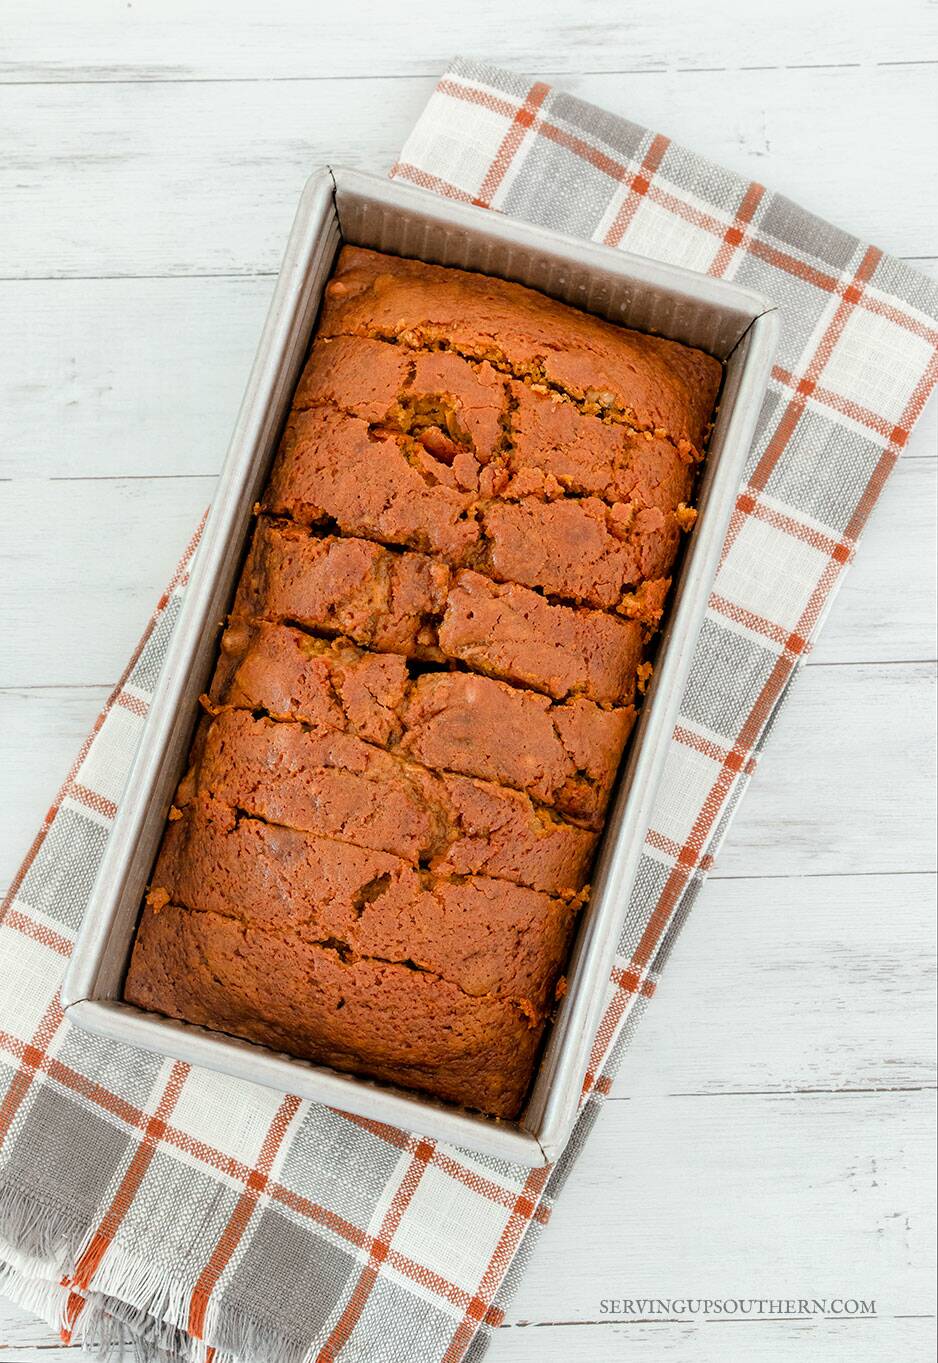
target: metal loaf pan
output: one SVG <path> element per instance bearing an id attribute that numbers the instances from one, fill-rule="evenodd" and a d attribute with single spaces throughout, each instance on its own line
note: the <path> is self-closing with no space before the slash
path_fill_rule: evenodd
<path id="1" fill-rule="evenodd" d="M 540 1166 L 558 1157 L 575 1121 L 591 1045 L 679 704 L 767 381 L 777 333 L 777 318 L 771 301 L 728 283 L 572 238 L 358 171 L 324 168 L 312 175 L 302 196 L 256 358 L 159 684 L 64 983 L 63 1004 L 71 1021 L 95 1033 L 524 1165 Z M 681 564 L 650 690 L 622 772 L 568 972 L 568 990 L 550 1031 L 527 1106 L 517 1123 L 495 1120 L 125 1005 L 121 993 L 143 895 L 215 656 L 220 624 L 230 604 L 255 502 L 264 485 L 317 318 L 321 295 L 342 241 L 516 280 L 604 318 L 703 348 L 725 361 L 725 380 L 699 492 L 700 515 Z"/>

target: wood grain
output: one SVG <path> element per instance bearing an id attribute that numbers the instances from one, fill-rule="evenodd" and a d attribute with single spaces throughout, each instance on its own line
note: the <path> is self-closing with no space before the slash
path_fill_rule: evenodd
<path id="1" fill-rule="evenodd" d="M 0 38 L 0 317 L 0 570 L 3 634 L 0 663 L 0 884 L 10 875 L 212 492 L 301 183 L 317 161 L 387 168 L 454 50 L 489 56 L 677 137 L 936 274 L 938 171 L 934 148 L 938 15 L 928 1 L 796 0 L 762 18 L 743 0 L 720 4 L 542 0 L 537 11 L 486 0 L 467 6 L 358 0 L 353 11 L 297 0 L 220 7 L 209 0 L 6 0 Z M 620 1363 L 648 1360 L 828 1363 L 926 1358 L 934 1331 L 928 1176 L 934 1076 L 933 969 L 934 573 L 938 406 L 933 400 L 884 494 L 821 639 L 792 694 L 712 878 L 704 888 L 599 1124 L 541 1243 L 489 1357 L 496 1363 Z M 779 1294 L 848 1292 L 877 1298 L 877 1320 L 746 1323 L 601 1321 L 601 1298 L 649 1293 L 736 1295 L 757 1287 Z M 25 1313 L 0 1301 L 0 1363 L 75 1363 L 76 1355 Z"/>
<path id="2" fill-rule="evenodd" d="M 629 1051 L 613 1085 L 611 1101 L 653 1097 L 857 1089 L 917 1089 L 934 1084 L 935 1023 L 931 1003 L 935 963 L 931 926 L 934 913 L 934 878 L 928 874 L 721 878 L 719 866 L 702 890 L 641 1025 L 641 1042 Z M 758 807 L 761 792 L 754 790 L 748 798 Z"/>
<path id="3" fill-rule="evenodd" d="M 933 1320 L 889 1317 L 875 1321 L 786 1323 L 775 1321 L 741 1324 L 715 1321 L 697 1325 L 680 1322 L 612 1325 L 589 1322 L 510 1328 L 500 1332 L 487 1356 L 491 1363 L 601 1363 L 622 1359 L 632 1363 L 699 1363 L 700 1359 L 719 1360 L 745 1359 L 747 1363 L 854 1363 L 861 1358 L 926 1359 L 934 1342 Z M 46 1354 L 36 1356 L 36 1363 L 47 1363 Z M 32 1355 L 23 1355 L 23 1363 L 31 1363 Z"/>
<path id="4" fill-rule="evenodd" d="M 763 876 L 790 875 L 795 865 L 801 874 L 823 875 L 874 872 L 935 871 L 935 754 L 932 741 L 936 675 L 932 663 L 882 666 L 874 664 L 804 669 L 794 683 L 747 797 L 742 804 L 717 863 L 722 876 L 744 875 L 756 864 Z M 765 792 L 756 804 L 752 799 L 756 791 Z"/>
<path id="5" fill-rule="evenodd" d="M 0 111 L 8 151 L 0 164 L 0 257 L 3 277 L 245 274 L 276 270 L 302 185 L 313 167 L 329 161 L 383 170 L 391 165 L 434 85 L 431 79 L 369 79 L 8 85 L 0 87 Z M 731 83 L 723 71 L 565 78 L 565 88 L 697 147 L 741 174 L 762 181 L 771 167 L 773 187 L 897 255 L 933 255 L 936 167 L 928 139 L 904 135 L 933 96 L 934 70 L 925 64 L 908 66 L 840 67 L 825 72 L 825 119 L 818 120 L 813 102 L 818 73 L 802 70 L 736 72 Z M 867 166 L 877 166 L 875 193 L 868 192 Z M 854 111 L 865 109 L 861 144 Z M 843 154 L 856 145 L 863 154 Z"/>
<path id="6" fill-rule="evenodd" d="M 16 647 L 0 652 L 0 687 L 106 684 L 116 679 L 173 567 L 214 491 L 214 476 L 169 477 L 135 476 L 63 480 L 16 479 L 0 486 L 6 528 L 0 544 L 6 615 L 16 630 Z M 872 522 L 810 663 L 933 660 L 935 583 L 929 572 L 935 541 L 933 498 L 938 478 L 938 460 L 901 460 L 873 515 Z M 41 503 L 42 533 L 37 535 L 37 508 Z M 902 536 L 902 553 L 896 554 L 896 536 Z"/>
<path id="7" fill-rule="evenodd" d="M 639 1098 L 606 1106 L 591 1136 L 590 1154 L 576 1165 L 508 1313 L 509 1328 L 498 1336 L 491 1357 L 502 1363 L 621 1359 L 662 1357 L 668 1359 L 825 1359 L 839 1356 L 925 1358 L 925 1354 L 896 1352 L 904 1342 L 922 1342 L 927 1326 L 905 1326 L 896 1319 L 927 1311 L 934 1275 L 932 1202 L 919 1181 L 935 1134 L 931 1095 L 914 1092 Z M 603 1299 L 692 1296 L 751 1297 L 850 1296 L 875 1300 L 879 1321 L 788 1323 L 598 1324 Z M 549 1301 L 552 1332 L 532 1330 Z M 19 1363 L 29 1357 L 14 1340 L 11 1351 Z"/>
<path id="8" fill-rule="evenodd" d="M 0 478 L 35 478 L 218 475 L 274 285 L 272 276 L 244 278 L 199 278 L 32 280 L 0 281 L 0 313 L 8 322 L 0 331 L 0 403 L 5 437 L 0 445 Z M 902 456 L 902 468 L 915 458 L 934 458 L 938 443 L 938 403 L 930 403 Z M 928 261 L 924 270 L 938 279 L 938 261 Z"/>
<path id="9" fill-rule="evenodd" d="M 4 439 L 0 448 L 0 478 L 65 478 L 215 476 L 219 473 L 275 282 L 271 275 L 246 278 L 179 278 L 0 282 L 0 313 L 8 322 L 0 331 L 0 407 L 3 411 Z M 216 358 L 207 381 L 208 357 Z"/>
<path id="10" fill-rule="evenodd" d="M 357 76 L 366 70 L 380 75 L 436 77 L 456 52 L 486 54 L 512 69 L 557 73 L 658 71 L 674 68 L 736 70 L 759 66 L 908 63 L 934 57 L 935 23 L 925 0 L 901 0 L 889 7 L 865 5 L 861 16 L 852 0 L 832 0 L 821 13 L 813 0 L 793 0 L 773 14 L 771 26 L 745 22 L 745 6 L 702 7 L 694 0 L 673 0 L 664 16 L 658 0 L 632 0 L 626 12 L 604 0 L 583 0 L 575 7 L 558 0 L 540 0 L 536 25 L 523 12 L 515 15 L 499 0 L 475 0 L 471 6 L 450 6 L 442 16 L 438 0 L 410 0 L 405 17 L 381 0 L 357 0 L 352 23 L 347 11 L 303 0 L 279 0 L 275 10 L 251 6 L 228 8 L 185 0 L 103 0 L 66 13 L 55 0 L 9 0 L 4 9 L 4 46 L 0 78 L 14 82 L 56 81 L 239 80 L 308 78 L 312 75 Z"/>
<path id="11" fill-rule="evenodd" d="M 935 1120 L 930 1094 L 822 1093 L 791 1095 L 728 1095 L 706 1101 L 695 1097 L 648 1098 L 607 1105 L 592 1134 L 591 1157 L 576 1165 L 509 1312 L 510 1321 L 538 1319 L 550 1283 L 554 1320 L 597 1319 L 602 1299 L 644 1296 L 708 1295 L 717 1269 L 720 1292 L 729 1295 L 815 1296 L 840 1294 L 877 1299 L 881 1311 L 909 1315 L 927 1309 L 931 1284 L 933 1207 L 918 1179 Z"/>
<path id="12" fill-rule="evenodd" d="M 117 680 L 213 493 L 214 478 L 144 479 L 131 478 L 102 481 L 19 480 L 0 486 L 4 509 L 4 533 L 0 550 L 0 572 L 5 573 L 4 619 L 15 645 L 0 653 L 0 687 L 103 684 Z"/>
<path id="13" fill-rule="evenodd" d="M 493 1363 L 617 1363 L 619 1359 L 634 1363 L 696 1363 L 745 1357 L 746 1363 L 855 1363 L 864 1357 L 878 1361 L 891 1356 L 913 1361 L 927 1358 L 935 1340 L 932 1319 L 885 1316 L 875 1321 L 787 1323 L 695 1324 L 661 1322 L 616 1324 L 572 1321 L 556 1324 L 537 1322 L 503 1327 L 485 1357 Z M 24 1343 L 0 1344 L 0 1361 L 13 1363 L 75 1363 L 82 1356 L 78 1346 L 63 1346 L 21 1309 L 0 1301 L 0 1338 L 23 1336 Z M 50 1343 L 30 1343 L 40 1331 Z"/>

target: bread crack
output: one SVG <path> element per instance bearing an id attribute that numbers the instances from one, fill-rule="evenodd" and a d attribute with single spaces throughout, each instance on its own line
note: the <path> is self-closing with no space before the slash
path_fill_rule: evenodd
<path id="1" fill-rule="evenodd" d="M 297 936 L 306 946 L 334 954 L 344 965 L 351 967 L 362 962 L 409 970 L 446 984 L 468 999 L 501 1003 L 522 1015 L 531 1027 L 540 1026 L 549 1016 L 549 1009 L 539 1009 L 530 998 L 493 991 L 473 992 L 450 974 L 435 970 L 409 956 L 405 957 L 387 956 L 356 951 L 346 940 L 332 936 L 308 938 L 297 932 L 283 931 L 251 922 L 235 912 L 223 913 L 217 910 L 201 909 L 173 900 L 155 912 L 169 909 L 184 914 L 226 919 L 238 925 L 242 935 L 243 951 L 248 950 L 248 934 L 288 943 Z M 201 944 L 193 940 L 206 971 L 217 985 L 222 986 L 223 982 L 211 968 Z"/>
<path id="2" fill-rule="evenodd" d="M 494 345 L 471 347 L 458 345 L 448 338 L 436 335 L 424 325 L 397 330 L 384 330 L 372 326 L 332 332 L 329 339 L 340 337 L 357 337 L 405 347 L 417 353 L 452 352 L 475 366 L 485 363 L 495 370 L 536 391 L 576 407 L 581 413 L 609 424 L 620 425 L 637 435 L 648 433 L 666 441 L 679 451 L 687 451 L 696 462 L 702 461 L 703 453 L 686 440 L 675 436 L 665 429 L 640 420 L 634 410 L 617 403 L 613 394 L 605 390 L 590 388 L 575 390 L 549 378 L 542 361 L 537 357 L 524 365 L 511 361 L 500 348 Z"/>
<path id="3" fill-rule="evenodd" d="M 613 615 L 629 615 L 628 609 L 623 610 L 642 588 L 664 580 L 658 578 L 640 577 L 624 586 L 618 598 L 609 605 L 589 597 L 560 592 L 530 581 L 522 581 L 493 570 L 489 556 L 490 545 L 484 542 L 477 552 L 451 558 L 448 562 L 453 570 L 469 569 L 497 584 L 520 587 L 535 594 L 549 604 Z M 447 558 L 436 550 L 429 550 L 425 544 L 405 543 L 384 537 L 366 527 L 357 527 L 353 532 L 321 522 L 310 525 L 294 519 L 288 512 L 280 511 L 275 515 L 265 511 L 260 518 L 274 524 L 288 525 L 308 534 L 311 539 L 352 538 L 379 545 L 389 553 L 401 555 L 413 553 L 445 563 Z M 615 508 L 602 504 L 606 515 L 609 537 L 628 543 L 628 516 L 646 508 L 632 504 L 617 504 Z M 501 504 L 498 498 L 476 503 L 472 515 L 483 517 Z M 425 613 L 427 624 L 439 621 L 443 611 Z M 599 499 L 590 496 L 570 500 L 599 503 Z M 686 532 L 691 526 L 677 522 L 677 528 Z M 388 605 L 393 607 L 393 597 L 389 591 Z"/>

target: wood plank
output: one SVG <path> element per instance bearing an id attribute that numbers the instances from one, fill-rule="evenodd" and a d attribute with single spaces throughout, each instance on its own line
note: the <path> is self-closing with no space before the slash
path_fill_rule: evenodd
<path id="1" fill-rule="evenodd" d="M 934 1272 L 932 1176 L 928 1152 L 934 1129 L 934 1098 L 930 1093 L 834 1094 L 645 1099 L 608 1104 L 591 1135 L 588 1155 L 576 1164 L 508 1313 L 510 1322 L 543 1319 L 548 1301 L 551 1321 L 597 1320 L 602 1299 L 682 1296 L 852 1296 L 876 1299 L 880 1310 L 901 1316 L 932 1310 Z"/>
<path id="2" fill-rule="evenodd" d="M 699 1363 L 705 1359 L 745 1359 L 747 1363 L 882 1363 L 883 1358 L 924 1359 L 934 1350 L 935 1318 L 913 1319 L 887 1316 L 874 1321 L 786 1323 L 771 1321 L 744 1324 L 712 1321 L 704 1324 L 660 1323 L 611 1325 L 598 1323 L 542 1324 L 500 1330 L 486 1356 L 489 1363 L 627 1363 Z M 36 1357 L 36 1363 L 47 1363 L 45 1354 Z M 32 1355 L 26 1354 L 23 1363 L 32 1362 Z"/>
<path id="3" fill-rule="evenodd" d="M 0 455 L 0 477 L 215 476 L 220 470 L 261 331 L 275 280 L 270 275 L 247 278 L 209 278 L 25 281 L 0 282 L 0 313 L 8 322 L 0 331 L 0 407 L 4 412 L 4 440 Z"/>
<path id="4" fill-rule="evenodd" d="M 411 0 L 404 25 L 397 10 L 379 0 L 358 0 L 354 24 L 343 11 L 298 0 L 280 0 L 275 10 L 224 11 L 179 0 L 139 0 L 131 7 L 118 0 L 95 0 L 73 15 L 52 0 L 6 5 L 1 77 L 9 81 L 303 78 L 325 71 L 332 75 L 436 75 L 454 53 L 486 51 L 506 66 L 555 72 L 598 70 L 609 72 L 704 67 L 736 70 L 752 65 L 912 62 L 938 56 L 935 24 L 923 0 L 891 7 L 864 5 L 861 24 L 851 0 L 833 0 L 821 13 L 811 0 L 793 0 L 766 25 L 751 23 L 751 9 L 737 0 L 704 9 L 692 0 L 672 0 L 665 24 L 656 0 L 632 0 L 625 14 L 601 0 L 583 0 L 574 8 L 560 0 L 541 0 L 534 26 L 528 13 L 488 0 L 448 8 L 444 25 L 436 0 Z"/>
<path id="5" fill-rule="evenodd" d="M 647 1323 L 576 1322 L 553 1324 L 542 1322 L 519 1323 L 504 1327 L 496 1336 L 486 1355 L 494 1363 L 615 1363 L 620 1360 L 641 1363 L 701 1363 L 701 1359 L 739 1357 L 735 1351 L 744 1347 L 747 1363 L 873 1363 L 888 1357 L 924 1359 L 934 1344 L 934 1318 L 901 1318 L 885 1315 L 875 1320 L 816 1321 L 805 1323 L 748 1322 L 741 1342 L 736 1323 L 651 1322 Z M 19 1308 L 0 1301 L 0 1359 L 18 1363 L 75 1363 L 81 1355 L 79 1347 L 57 1344 L 51 1330 Z"/>
<path id="6" fill-rule="evenodd" d="M 0 167 L 0 250 L 4 277 L 149 274 L 250 273 L 275 270 L 302 184 L 312 167 L 329 160 L 384 170 L 394 160 L 433 86 L 432 79 L 417 77 L 405 80 L 366 79 L 252 82 L 7 85 L 0 90 L 0 108 L 9 150 Z M 743 174 L 765 182 L 898 255 L 938 255 L 931 205 L 937 172 L 926 118 L 934 80 L 930 66 L 840 67 L 825 73 L 822 95 L 812 70 L 739 71 L 730 82 L 722 72 L 647 74 L 629 78 L 605 75 L 569 77 L 564 88 L 638 121 L 649 121 Z M 855 156 L 858 110 L 864 110 L 863 157 Z M 875 193 L 870 192 L 869 167 L 875 168 Z"/>
<path id="7" fill-rule="evenodd" d="M 21 1307 L 0 1296 L 0 1359 L 5 1363 L 33 1363 L 33 1359 L 45 1363 L 58 1363 L 63 1358 L 69 1363 L 75 1363 L 80 1356 L 78 1345 L 68 1346 L 62 1345 L 53 1331 L 42 1321 Z"/>
<path id="8" fill-rule="evenodd" d="M 361 80 L 218 83 L 3 86 L 0 90 L 0 120 L 5 128 L 8 153 L 0 166 L 0 195 L 4 203 L 0 239 L 3 278 L 274 272 L 278 267 L 302 187 L 313 168 L 332 161 L 386 172 L 433 89 L 431 78 L 403 81 Z"/>
<path id="9" fill-rule="evenodd" d="M 0 281 L 0 315 L 9 321 L 0 331 L 0 408 L 4 413 L 4 439 L 0 452 L 0 478 L 218 474 L 256 347 L 274 282 L 270 276 L 247 278 L 97 279 Z M 902 457 L 901 465 L 938 452 L 938 400 L 929 402 Z M 925 496 L 914 497 L 922 516 L 928 508 Z M 930 261 L 926 271 L 938 278 L 938 261 Z"/>
<path id="10" fill-rule="evenodd" d="M 642 1022 L 636 1045 L 628 1052 L 612 1089 L 612 1098 L 821 1089 L 895 1089 L 935 1084 L 935 1024 L 933 1002 L 935 958 L 935 876 L 902 874 L 799 877 L 797 856 L 785 878 L 760 878 L 761 863 L 751 858 L 748 877 L 723 880 L 718 866 L 702 890 Z"/>
<path id="11" fill-rule="evenodd" d="M 109 684 L 119 676 L 213 493 L 214 479 L 195 477 L 66 482 L 22 480 L 0 486 L 4 532 L 0 542 L 5 628 L 15 645 L 0 654 L 0 687 Z"/>
<path id="12" fill-rule="evenodd" d="M 214 479 L 206 475 L 180 478 L 20 479 L 0 485 L 0 512 L 5 528 L 0 547 L 4 610 L 17 645 L 0 653 L 0 687 L 67 685 L 107 685 L 117 678 L 176 562 L 214 490 Z M 935 459 L 917 459 L 899 463 L 823 631 L 818 649 L 807 664 L 933 659 L 935 655 L 934 627 Z"/>
<path id="13" fill-rule="evenodd" d="M 805 668 L 796 680 L 717 863 L 722 877 L 744 876 L 758 865 L 761 875 L 826 875 L 858 872 L 929 871 L 935 868 L 935 756 L 933 733 L 935 674 L 933 664 L 886 665 L 871 664 Z"/>

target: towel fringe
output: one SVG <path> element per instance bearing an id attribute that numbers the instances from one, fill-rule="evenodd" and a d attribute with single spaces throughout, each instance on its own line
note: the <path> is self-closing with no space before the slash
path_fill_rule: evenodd
<path id="1" fill-rule="evenodd" d="M 99 1245 L 94 1272 L 85 1291 L 73 1288 L 68 1281 L 75 1267 L 95 1244 L 96 1226 L 89 1228 L 75 1213 L 8 1185 L 0 1191 L 0 1291 L 97 1359 L 155 1363 L 205 1363 L 210 1347 L 187 1332 L 192 1292 L 154 1263 L 132 1257 L 114 1240 Z M 213 1346 L 212 1363 L 233 1363 L 237 1358 L 256 1363 L 303 1363 L 309 1352 L 308 1341 L 284 1338 L 273 1323 L 261 1322 L 244 1311 L 213 1298 L 208 1302 L 204 1333 Z"/>
<path id="2" fill-rule="evenodd" d="M 35 1259 L 65 1263 L 71 1261 L 86 1230 L 85 1218 L 73 1209 L 69 1209 L 9 1183 L 0 1185 L 0 1238 L 20 1255 Z"/>
<path id="3" fill-rule="evenodd" d="M 204 1363 L 206 1352 L 204 1345 L 171 1323 L 160 1320 L 116 1297 L 93 1291 L 88 1297 L 73 1338 L 96 1357 L 107 1359 L 133 1358 L 134 1363 L 178 1363 L 182 1359 L 188 1363 Z"/>
<path id="4" fill-rule="evenodd" d="M 273 1323 L 263 1323 L 239 1308 L 213 1301 L 209 1305 L 206 1334 L 217 1343 L 217 1360 L 233 1357 L 255 1363 L 303 1363 L 310 1355 L 309 1341 L 290 1340 L 277 1331 Z"/>
<path id="5" fill-rule="evenodd" d="M 44 1321 L 54 1331 L 61 1332 L 65 1326 L 66 1310 L 69 1295 L 68 1290 L 57 1283 L 37 1278 L 25 1270 L 6 1263 L 0 1263 L 0 1294 L 12 1300 L 26 1311 Z"/>

